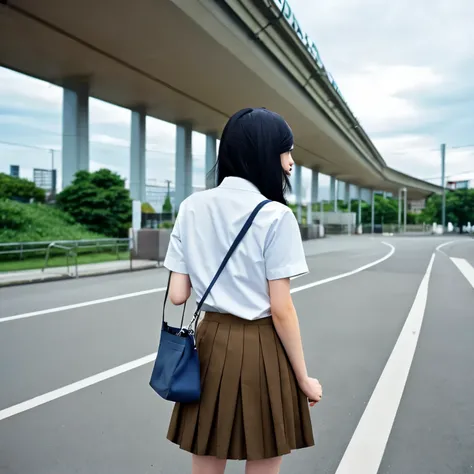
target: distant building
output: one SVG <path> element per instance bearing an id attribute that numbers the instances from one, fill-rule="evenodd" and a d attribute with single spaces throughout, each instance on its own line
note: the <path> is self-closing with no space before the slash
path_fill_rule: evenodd
<path id="1" fill-rule="evenodd" d="M 452 190 L 467 189 L 474 189 L 474 179 L 466 179 L 462 180 L 451 180 L 447 182 L 447 188 Z"/>
<path id="2" fill-rule="evenodd" d="M 424 198 L 419 200 L 412 200 L 408 202 L 408 210 L 413 213 L 415 214 L 419 214 L 424 210 L 426 206 L 426 202 Z"/>
<path id="3" fill-rule="evenodd" d="M 168 192 L 168 187 L 166 184 L 162 185 L 152 185 L 146 184 L 146 201 L 154 208 L 157 213 L 161 212 L 164 203 Z M 175 188 L 171 185 L 169 190 L 171 203 L 174 209 L 175 193 Z M 193 186 L 193 193 L 201 191 L 205 189 L 205 186 Z"/>

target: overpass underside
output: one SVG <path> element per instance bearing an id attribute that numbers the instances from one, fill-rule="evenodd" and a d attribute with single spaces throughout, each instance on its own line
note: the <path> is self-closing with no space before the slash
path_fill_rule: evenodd
<path id="1" fill-rule="evenodd" d="M 325 78 L 318 75 L 303 47 L 298 46 L 288 25 L 276 18 L 269 0 L 138 0 L 134 2 L 122 0 L 8 0 L 7 6 L 0 6 L 0 65 L 7 67 L 67 88 L 78 82 L 87 83 L 88 95 L 134 110 L 143 110 L 148 115 L 177 124 L 188 124 L 194 130 L 218 137 L 228 117 L 238 109 L 249 106 L 264 106 L 283 115 L 294 131 L 296 145 L 294 157 L 298 164 L 361 187 L 397 193 L 401 187 L 406 187 L 410 199 L 418 199 L 439 191 L 437 187 L 389 169 L 343 103 Z"/>

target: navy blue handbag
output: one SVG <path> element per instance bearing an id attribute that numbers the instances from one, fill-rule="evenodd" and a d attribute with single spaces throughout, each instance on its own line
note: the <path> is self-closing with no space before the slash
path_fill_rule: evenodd
<path id="1" fill-rule="evenodd" d="M 231 256 L 251 226 L 254 219 L 263 206 L 272 201 L 266 200 L 258 204 L 252 212 L 227 253 L 212 281 L 199 302 L 191 322 L 187 328 L 183 327 L 185 310 L 185 304 L 182 315 L 181 324 L 179 328 L 169 326 L 165 320 L 165 306 L 169 291 L 171 272 L 169 278 L 163 306 L 163 311 L 161 335 L 158 351 L 150 381 L 150 386 L 164 399 L 176 402 L 189 403 L 198 401 L 201 393 L 200 366 L 195 340 L 195 334 L 201 310 L 203 304 Z"/>

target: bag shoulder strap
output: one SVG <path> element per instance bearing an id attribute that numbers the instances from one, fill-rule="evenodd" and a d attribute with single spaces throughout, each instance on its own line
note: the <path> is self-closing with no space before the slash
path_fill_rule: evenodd
<path id="1" fill-rule="evenodd" d="M 255 218 L 259 212 L 264 206 L 273 201 L 269 200 L 264 200 L 257 205 L 250 215 L 239 233 L 225 256 L 213 279 L 198 304 L 192 320 L 187 329 L 191 328 L 193 324 L 197 322 L 201 309 L 205 300 L 209 294 L 230 258 L 241 241 L 250 228 Z M 166 291 L 163 306 L 162 322 L 165 323 L 165 307 L 168 296 L 171 277 L 171 272 L 170 272 Z M 182 313 L 181 326 L 179 327 L 183 328 L 184 317 L 186 305 L 185 303 Z"/>
<path id="2" fill-rule="evenodd" d="M 228 251 L 215 275 L 197 306 L 195 313 L 195 317 L 200 312 L 204 302 L 218 279 L 224 268 L 239 244 L 250 228 L 255 218 L 259 212 L 264 206 L 272 201 L 268 200 L 264 200 L 257 205 L 250 215 L 239 233 Z"/>

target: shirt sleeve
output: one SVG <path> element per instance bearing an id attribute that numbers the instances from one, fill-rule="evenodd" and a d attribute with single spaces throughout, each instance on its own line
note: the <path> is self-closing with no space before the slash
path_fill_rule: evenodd
<path id="1" fill-rule="evenodd" d="M 183 245 L 181 239 L 181 232 L 180 225 L 181 219 L 179 213 L 174 226 L 170 236 L 170 240 L 165 259 L 164 266 L 169 270 L 173 272 L 184 274 L 188 274 L 188 272 L 184 257 L 183 249 Z"/>
<path id="2" fill-rule="evenodd" d="M 276 280 L 301 275 L 309 272 L 306 261 L 299 227 L 296 219 L 292 211 L 289 209 L 272 225 L 268 235 L 264 252 L 266 275 L 268 280 Z"/>

